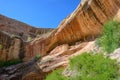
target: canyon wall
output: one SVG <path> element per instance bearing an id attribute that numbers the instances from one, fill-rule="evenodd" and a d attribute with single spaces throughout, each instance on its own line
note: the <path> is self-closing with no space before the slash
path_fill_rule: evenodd
<path id="1" fill-rule="evenodd" d="M 76 44 L 76 42 L 80 42 L 79 43 L 87 41 L 91 41 L 93 40 L 101 34 L 101 31 L 104 23 L 111 19 L 115 16 L 118 11 L 120 7 L 120 1 L 118 0 L 106 0 L 108 1 L 102 0 L 83 0 L 78 6 L 75 11 L 61 22 L 57 29 L 54 30 L 52 29 L 35 28 L 24 23 L 17 21 L 13 19 L 8 18 L 2 15 L 0 15 L 0 33 L 1 31 L 0 38 L 0 44 L 5 48 L 2 50 L 0 50 L 1 55 L 5 55 L 4 58 L 4 60 L 8 60 L 13 58 L 13 56 L 17 58 L 19 57 L 22 52 L 22 57 L 24 56 L 25 58 L 23 59 L 27 60 L 34 56 L 39 54 L 43 56 L 50 54 L 52 50 L 53 50 L 58 46 L 66 44 L 70 47 L 71 46 Z M 31 42 L 28 42 L 26 41 L 29 36 L 33 38 Z M 14 37 L 16 38 L 11 38 Z M 1 60 L 3 59 L 2 57 Z M 16 47 L 13 47 L 14 46 Z M 14 55 L 11 55 L 12 54 Z"/>
<path id="2" fill-rule="evenodd" d="M 119 21 L 120 19 L 120 0 L 82 0 L 82 1 L 78 6 L 75 11 L 61 22 L 57 29 L 53 30 L 54 29 L 42 29 L 34 28 L 25 24 L 23 24 L 20 22 L 9 22 L 9 19 L 4 16 L 0 16 L 0 56 L 1 56 L 0 60 L 5 60 L 5 61 L 13 59 L 23 59 L 26 61 L 30 60 L 33 57 L 37 55 L 41 55 L 42 57 L 41 59 L 35 62 L 35 66 L 30 73 L 28 73 L 25 75 L 23 75 L 23 80 L 29 80 L 35 78 L 33 79 L 39 80 L 48 73 L 57 68 L 63 67 L 67 67 L 69 62 L 69 58 L 80 54 L 84 52 L 88 52 L 94 50 L 98 51 L 95 46 L 95 38 L 102 34 L 101 33 L 104 23 L 114 18 L 115 19 Z M 28 42 L 26 40 L 29 35 L 35 37 L 32 41 Z M 40 69 L 36 72 L 34 71 L 36 67 Z M 25 71 L 23 66 L 21 71 L 27 72 L 27 70 Z M 29 67 L 28 65 L 27 69 L 31 68 L 32 65 L 31 63 Z M 12 34 L 18 35 L 16 36 L 12 36 Z M 10 21 L 14 21 L 12 20 L 10 19 Z M 38 35 L 40 36 L 35 36 Z"/>
<path id="3" fill-rule="evenodd" d="M 65 68 L 65 70 L 69 69 L 67 67 L 69 62 L 69 58 L 73 57 L 74 56 L 82 54 L 84 52 L 88 52 L 92 51 L 99 52 L 99 47 L 98 49 L 95 45 L 95 39 L 101 34 L 104 23 L 105 23 L 108 21 L 113 19 L 113 18 L 118 21 L 120 21 L 120 0 L 82 0 L 82 1 L 74 12 L 61 22 L 57 29 L 53 31 L 50 35 L 50 36 L 40 38 L 36 38 L 36 39 L 26 46 L 26 59 L 30 59 L 29 58 L 38 54 L 41 54 L 43 57 L 37 62 L 37 66 L 38 64 L 40 70 L 44 73 L 49 73 L 55 69 L 60 68 Z M 40 74 L 38 73 L 34 79 L 40 78 L 43 76 L 39 76 L 43 74 Z M 32 78 L 30 74 L 29 76 L 26 76 L 24 80 L 30 79 Z M 68 73 L 67 73 L 65 74 L 70 74 Z M 46 76 L 46 74 L 43 75 Z M 35 72 L 34 74 L 36 74 Z"/>
<path id="4" fill-rule="evenodd" d="M 101 34 L 101 31 L 103 27 L 103 24 L 109 20 L 111 20 L 116 14 L 120 7 L 120 1 L 118 0 L 83 0 L 78 6 L 75 11 L 61 22 L 57 29 L 53 31 L 51 35 L 45 38 L 44 37 L 36 39 L 32 42 L 26 46 L 26 55 L 27 57 L 31 57 L 37 54 L 45 55 L 49 54 L 51 50 L 52 50 L 56 47 L 60 45 L 65 44 L 71 45 L 78 41 L 88 41 L 96 39 L 94 38 Z"/>
<path id="5" fill-rule="evenodd" d="M 120 1 L 118 0 L 106 0 L 108 1 L 102 0 L 83 0 L 78 6 L 75 11 L 61 22 L 57 29 L 53 30 L 54 29 L 51 29 L 35 28 L 26 24 L 13 19 L 11 19 L 2 15 L 0 15 L 0 31 L 3 33 L 0 35 L 4 34 L 8 34 L 6 35 L 10 37 L 6 40 L 10 42 L 6 42 L 3 44 L 9 44 L 7 45 L 14 43 L 14 45 L 21 45 L 21 44 L 25 46 L 21 48 L 24 49 L 24 52 L 25 60 L 29 59 L 34 56 L 38 54 L 44 56 L 48 54 L 56 47 L 64 44 L 68 44 L 69 46 L 73 45 L 77 42 L 81 42 L 94 40 L 95 38 L 101 34 L 101 31 L 104 23 L 111 19 L 115 16 L 119 9 L 120 5 Z M 17 43 L 14 40 L 13 42 L 11 41 L 13 36 L 17 36 Z M 9 52 L 7 48 L 3 48 L 7 50 L 4 50 L 4 52 L 8 53 L 6 56 L 13 52 L 11 51 Z M 33 38 L 31 42 L 26 42 L 28 37 L 29 37 Z M 2 44 L 4 40 L 4 36 L 0 38 Z M 20 50 L 14 55 L 18 55 L 19 51 L 22 51 Z M 9 45 L 9 50 L 10 49 L 14 49 L 10 47 Z M 22 41 L 23 42 L 19 43 L 18 42 L 18 41 Z M 14 50 L 13 53 L 15 52 Z M 2 50 L 1 52 L 3 52 Z M 19 40 L 18 39 L 19 37 Z"/>
<path id="6" fill-rule="evenodd" d="M 14 59 L 22 59 L 26 56 L 24 56 L 25 52 L 24 47 L 25 49 L 24 45 L 25 47 L 25 42 L 22 40 L 23 39 L 17 36 L 12 36 L 6 32 L 4 31 L 0 31 L 0 61 L 6 61 Z"/>
<path id="7" fill-rule="evenodd" d="M 29 35 L 31 38 L 35 38 L 38 34 L 39 35 L 52 31 L 54 29 L 48 28 L 49 29 L 45 28 L 36 28 L 27 24 L 24 23 L 16 20 L 14 19 L 9 18 L 0 14 L 0 29 L 1 31 L 5 31 L 7 33 L 11 35 L 21 36 L 22 39 L 26 41 Z"/>
<path id="8" fill-rule="evenodd" d="M 34 28 L 34 27 L 18 21 L 7 17 L 0 14 L 0 62 L 1 60 L 4 61 L 2 60 L 6 61 L 14 59 L 21 59 L 25 57 L 25 45 L 27 44 L 36 37 L 44 36 L 42 35 L 45 34 L 43 35 L 48 34 L 54 29 L 47 28 L 49 29 L 45 28 Z"/>

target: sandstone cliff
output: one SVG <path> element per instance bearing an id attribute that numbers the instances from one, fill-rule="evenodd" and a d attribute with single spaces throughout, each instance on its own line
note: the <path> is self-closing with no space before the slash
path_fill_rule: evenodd
<path id="1" fill-rule="evenodd" d="M 0 14 L 0 30 L 2 31 L 6 31 L 4 32 L 11 34 L 9 35 L 14 35 L 21 36 L 22 39 L 27 40 L 28 36 L 32 37 L 33 38 L 34 38 L 38 35 L 46 33 L 52 31 L 53 29 L 48 28 L 50 29 L 45 28 L 47 29 L 43 28 L 36 28 L 32 26 L 26 24 L 22 22 L 9 18 Z"/>
<path id="2" fill-rule="evenodd" d="M 21 48 L 25 51 L 23 55 L 24 55 L 25 58 L 23 59 L 26 61 L 30 60 L 32 57 L 39 54 L 42 55 L 42 59 L 36 62 L 36 66 L 40 69 L 40 73 L 38 72 L 39 73 L 34 72 L 34 70 L 27 74 L 23 76 L 23 78 L 24 80 L 28 80 L 33 79 L 33 77 L 34 75 L 37 80 L 41 79 L 41 77 L 45 76 L 47 72 L 48 73 L 52 71 L 52 70 L 60 67 L 64 67 L 68 66 L 68 61 L 70 57 L 80 54 L 83 52 L 94 50 L 96 49 L 95 46 L 95 38 L 99 36 L 101 33 L 102 28 L 104 23 L 111 19 L 115 18 L 114 17 L 118 20 L 120 19 L 119 17 L 119 13 L 118 12 L 120 8 L 120 0 L 83 0 L 78 6 L 74 12 L 62 21 L 58 27 L 58 28 L 53 31 L 50 32 L 52 33 L 42 35 L 42 36 L 36 38 L 32 41 L 26 44 L 22 47 Z M 11 49 L 13 48 L 18 51 L 10 51 L 16 53 L 12 56 L 20 55 L 17 53 L 21 50 L 14 46 L 19 45 L 23 43 L 23 40 L 21 43 L 21 39 L 15 38 L 15 40 L 12 40 L 9 38 L 11 37 L 7 36 L 8 39 L 12 41 L 10 43 L 15 42 L 12 48 L 9 45 L 9 49 Z M 30 30 L 31 31 L 34 33 L 37 31 L 33 29 L 33 28 L 29 30 L 28 31 L 28 32 L 24 34 L 28 34 Z M 42 72 L 45 75 L 40 76 Z M 8 41 L 4 43 L 9 43 Z M 1 37 L 1 41 L 3 41 Z M 4 41 L 6 39 L 5 37 Z M 12 58 L 11 56 L 10 58 Z"/>
<path id="3" fill-rule="evenodd" d="M 102 30 L 103 24 L 109 20 L 113 19 L 115 17 L 118 21 L 120 16 L 119 14 L 120 4 L 120 0 L 82 0 L 84 1 L 80 3 L 77 8 L 74 12 L 61 22 L 57 29 L 53 31 L 51 35 L 46 38 L 43 37 L 41 38 L 36 39 L 32 42 L 26 46 L 26 59 L 28 59 L 33 56 L 37 54 L 41 54 L 43 56 L 40 62 L 39 60 L 37 63 L 39 67 L 42 71 L 47 73 L 52 71 L 52 70 L 60 67 L 64 67 L 68 66 L 68 59 L 73 56 L 80 54 L 83 52 L 94 50 L 99 50 L 95 48 L 95 43 L 94 39 L 100 35 Z M 25 78 L 30 79 L 30 75 Z"/>
<path id="4" fill-rule="evenodd" d="M 26 51 L 26 55 L 30 57 L 36 54 L 46 55 L 50 53 L 51 50 L 58 46 L 63 44 L 67 44 L 71 45 L 75 43 L 77 41 L 88 41 L 93 40 L 96 36 L 100 35 L 103 24 L 107 21 L 111 19 L 115 16 L 117 12 L 120 7 L 120 1 L 118 0 L 86 0 L 82 0 L 84 1 L 80 4 L 79 4 L 77 8 L 74 12 L 61 22 L 57 29 L 55 30 L 54 31 L 51 35 L 46 38 L 40 38 L 32 42 L 28 45 L 27 44 Z"/>
<path id="5" fill-rule="evenodd" d="M 13 59 L 20 59 L 24 58 L 25 54 L 25 50 L 24 46 L 28 43 L 30 43 L 27 41 L 27 37 L 28 39 L 29 37 L 33 39 L 38 36 L 39 37 L 44 34 L 48 35 L 53 29 L 41 28 L 35 28 L 31 26 L 26 24 L 13 19 L 7 17 L 2 15 L 0 15 L 0 47 L 1 45 L 0 54 L 0 61 L 2 60 L 7 61 Z"/>

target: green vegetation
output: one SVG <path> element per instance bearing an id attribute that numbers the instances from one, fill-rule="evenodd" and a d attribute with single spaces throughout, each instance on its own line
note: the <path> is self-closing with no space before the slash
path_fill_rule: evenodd
<path id="1" fill-rule="evenodd" d="M 21 60 L 15 59 L 17 60 L 5 61 L 0 61 L 0 67 L 7 67 L 8 66 L 17 64 L 23 62 Z"/>
<path id="2" fill-rule="evenodd" d="M 45 80 L 68 80 L 67 77 L 63 76 L 62 73 L 63 70 L 61 69 L 59 69 L 52 72 L 52 73 L 47 76 Z"/>
<path id="3" fill-rule="evenodd" d="M 100 44 L 100 46 L 102 46 L 104 50 L 108 52 L 109 53 L 113 52 L 115 49 L 119 47 L 120 43 L 120 22 L 112 21 L 109 22 L 105 24 L 103 29 L 103 33 L 102 37 L 98 40 Z"/>
<path id="4" fill-rule="evenodd" d="M 72 74 L 68 77 L 66 77 L 62 75 L 62 71 L 58 70 L 57 71 L 53 71 L 52 73 L 47 76 L 46 80 L 119 80 L 120 76 L 119 78 L 120 72 L 120 67 L 116 60 L 112 60 L 108 57 L 103 56 L 105 55 L 99 54 L 88 53 L 84 53 L 75 57 L 71 58 L 69 64 L 70 64 L 70 68 L 72 72 Z M 120 47 L 120 22 L 112 21 L 110 21 L 104 25 L 103 29 L 103 33 L 101 37 L 97 39 L 96 43 L 97 45 L 102 47 L 104 51 L 105 51 L 109 53 L 113 52 L 113 51 L 119 47 Z"/>
<path id="5" fill-rule="evenodd" d="M 28 36 L 27 41 L 28 42 L 32 40 L 32 37 Z"/>
<path id="6" fill-rule="evenodd" d="M 15 38 L 17 36 L 13 34 L 12 33 L 11 38 Z"/>
<path id="7" fill-rule="evenodd" d="M 52 73 L 47 76 L 46 80 L 114 80 L 118 78 L 119 72 L 119 67 L 116 61 L 117 60 L 111 60 L 111 59 L 107 57 L 105 58 L 102 54 L 98 54 L 94 55 L 96 54 L 86 53 L 84 53 L 80 55 L 72 58 L 70 60 L 70 67 L 73 72 L 71 76 L 70 77 L 66 77 L 61 74 L 63 72 L 59 70 L 55 71 L 52 72 Z"/>
<path id="8" fill-rule="evenodd" d="M 118 76 L 118 72 L 119 68 L 118 65 L 115 60 L 111 60 L 111 59 L 107 57 L 108 58 L 103 57 L 103 55 L 99 54 L 95 55 L 88 53 L 84 53 L 81 55 L 77 56 L 70 59 L 70 66 L 72 70 L 76 71 L 77 74 L 71 77 L 72 79 L 73 80 L 113 80 L 117 78 Z"/>
<path id="9" fill-rule="evenodd" d="M 0 51 L 3 47 L 2 44 L 0 44 Z"/>
<path id="10" fill-rule="evenodd" d="M 39 60 L 41 57 L 41 55 L 36 55 L 35 58 L 37 60 Z"/>

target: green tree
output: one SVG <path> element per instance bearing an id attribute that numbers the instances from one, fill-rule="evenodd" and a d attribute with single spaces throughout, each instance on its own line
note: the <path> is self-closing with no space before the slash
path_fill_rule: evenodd
<path id="1" fill-rule="evenodd" d="M 102 38 L 101 36 L 99 40 L 98 40 L 100 44 L 100 46 L 102 46 L 104 50 L 108 52 L 109 53 L 113 52 L 115 49 L 119 47 L 120 43 L 120 22 L 114 21 L 110 21 L 104 25 L 103 29 L 103 33 Z"/>
<path id="2" fill-rule="evenodd" d="M 117 60 L 111 60 L 111 59 L 107 57 L 105 58 L 103 55 L 99 54 L 95 55 L 88 53 L 84 53 L 81 55 L 77 56 L 70 59 L 70 66 L 73 71 L 77 71 L 75 72 L 78 73 L 70 77 L 71 79 L 72 80 L 113 80 L 117 79 L 118 75 L 119 77 L 119 71 L 118 73 L 119 67 L 116 61 Z"/>
<path id="3" fill-rule="evenodd" d="M 54 71 L 46 77 L 46 80 L 115 80 L 119 79 L 119 66 L 116 61 L 117 60 L 112 60 L 108 57 L 104 57 L 102 54 L 98 54 L 94 55 L 96 54 L 87 53 L 83 53 L 83 54 L 76 56 L 72 58 L 70 58 L 70 63 L 69 61 L 71 72 L 72 70 L 71 76 L 67 77 L 63 76 L 62 74 L 62 70 L 56 70 Z"/>

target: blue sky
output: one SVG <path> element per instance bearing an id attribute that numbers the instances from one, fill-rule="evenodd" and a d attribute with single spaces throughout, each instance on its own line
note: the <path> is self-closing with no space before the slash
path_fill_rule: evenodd
<path id="1" fill-rule="evenodd" d="M 2 14 L 9 17 L 23 22 L 33 26 L 45 28 L 56 28 L 59 24 L 61 21 L 62 20 L 66 17 L 72 12 L 75 10 L 78 5 L 80 1 L 81 0 L 0 0 L 0 14 Z"/>

